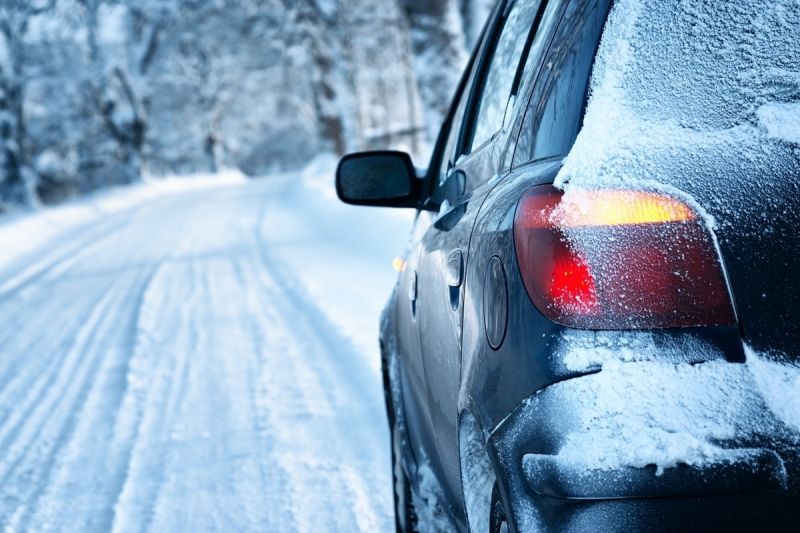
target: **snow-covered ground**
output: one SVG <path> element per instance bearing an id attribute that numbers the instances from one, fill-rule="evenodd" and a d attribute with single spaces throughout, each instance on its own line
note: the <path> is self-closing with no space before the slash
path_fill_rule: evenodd
<path id="1" fill-rule="evenodd" d="M 73 205 L 0 221 L 0 432 L 0 525 L 7 531 L 387 531 L 393 527 L 388 435 L 378 371 L 377 319 L 396 279 L 390 261 L 402 252 L 411 214 L 340 206 L 333 196 L 331 160 L 321 159 L 306 172 L 248 181 L 235 179 L 158 182 L 99 196 Z"/>

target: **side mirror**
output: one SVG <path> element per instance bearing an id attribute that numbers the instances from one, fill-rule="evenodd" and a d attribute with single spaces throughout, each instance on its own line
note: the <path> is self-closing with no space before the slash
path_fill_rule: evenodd
<path id="1" fill-rule="evenodd" d="M 338 166 L 336 176 L 336 188 L 338 196 L 345 203 L 357 205 L 392 207 L 417 207 L 421 198 L 421 181 L 417 177 L 410 157 L 407 153 L 394 151 L 375 151 L 349 154 L 342 158 Z"/>

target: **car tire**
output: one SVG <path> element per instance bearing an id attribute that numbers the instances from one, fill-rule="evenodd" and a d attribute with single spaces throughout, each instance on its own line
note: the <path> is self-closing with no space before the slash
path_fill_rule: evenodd
<path id="1" fill-rule="evenodd" d="M 403 467 L 401 457 L 402 450 L 401 431 L 397 422 L 393 420 L 392 425 L 392 467 L 393 489 L 396 531 L 399 533 L 417 533 L 418 520 L 414 508 L 411 483 Z"/>

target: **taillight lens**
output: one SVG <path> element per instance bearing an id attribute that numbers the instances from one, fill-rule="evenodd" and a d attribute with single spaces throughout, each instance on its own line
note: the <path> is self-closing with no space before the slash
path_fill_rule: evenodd
<path id="1" fill-rule="evenodd" d="M 679 199 L 656 192 L 600 189 L 596 190 L 571 190 L 566 194 L 550 186 L 538 186 L 527 191 L 518 205 L 514 228 L 517 259 L 526 289 L 536 307 L 551 320 L 572 327 L 599 329 L 659 328 L 734 324 L 735 317 L 721 263 L 709 230 L 691 207 Z"/>

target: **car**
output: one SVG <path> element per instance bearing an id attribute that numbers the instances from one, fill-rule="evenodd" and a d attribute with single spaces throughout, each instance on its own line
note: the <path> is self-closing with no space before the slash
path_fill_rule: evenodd
<path id="1" fill-rule="evenodd" d="M 795 530 L 800 526 L 799 378 L 800 314 L 800 84 L 800 7 L 791 1 L 571 0 L 503 0 L 496 4 L 469 61 L 426 168 L 417 170 L 408 154 L 391 150 L 345 155 L 336 172 L 338 198 L 349 204 L 415 209 L 416 216 L 394 291 L 381 317 L 380 340 L 386 406 L 390 426 L 397 530 L 526 531 Z"/>

